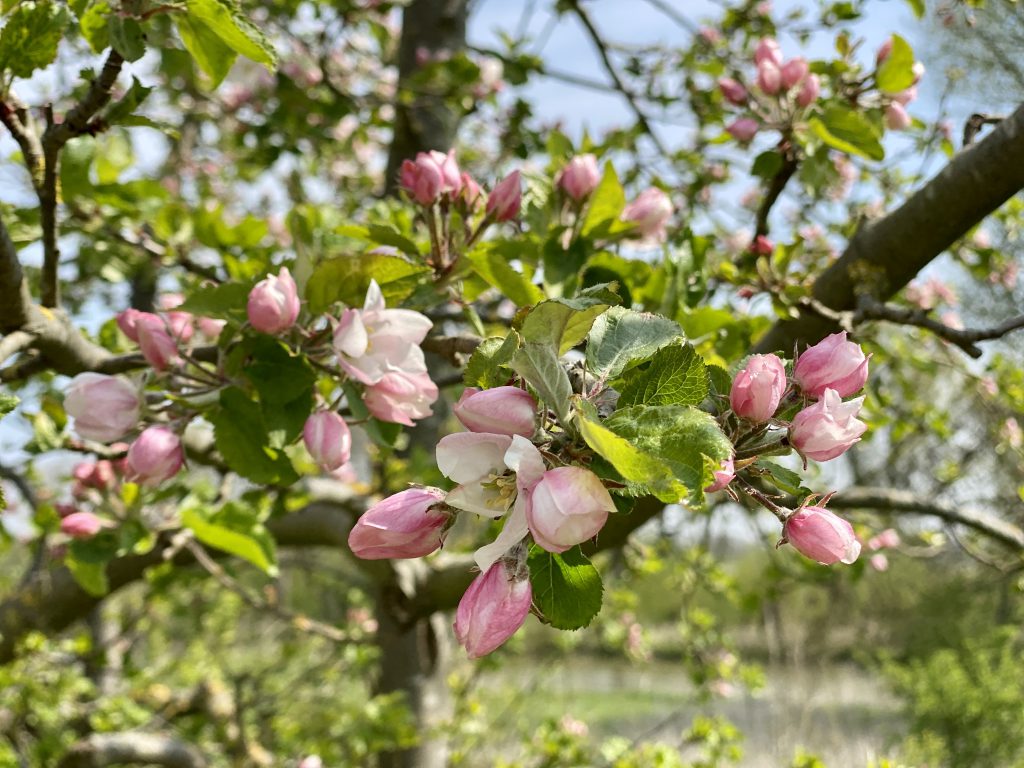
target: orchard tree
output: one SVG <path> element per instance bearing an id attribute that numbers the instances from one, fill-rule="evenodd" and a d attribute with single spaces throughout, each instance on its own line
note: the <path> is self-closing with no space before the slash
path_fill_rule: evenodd
<path id="1" fill-rule="evenodd" d="M 1024 443 L 1016 416 L 1024 389 L 1019 360 L 984 349 L 1024 325 L 1014 310 L 1024 178 L 1024 110 L 975 124 L 960 147 L 947 128 L 914 115 L 923 68 L 902 35 L 858 40 L 845 28 L 865 11 L 859 2 L 776 18 L 766 3 L 739 2 L 702 26 L 670 3 L 650 3 L 678 33 L 675 46 L 624 47 L 605 37 L 594 4 L 558 0 L 550 14 L 581 29 L 604 69 L 593 80 L 563 73 L 510 34 L 500 51 L 467 44 L 467 0 L 239 4 L 225 0 L 28 0 L 4 3 L 0 39 L 0 120 L 11 140 L 0 210 L 0 378 L 8 441 L 20 443 L 1 471 L 11 482 L 2 526 L 13 550 L 29 552 L 27 571 L 0 606 L 0 661 L 21 665 L 9 684 L 25 687 L 45 636 L 91 621 L 97 685 L 117 650 L 103 639 L 103 602 L 129 585 L 146 582 L 144 593 L 194 589 L 198 578 L 347 657 L 375 647 L 355 668 L 373 680 L 373 706 L 406 725 L 335 748 L 325 765 L 446 766 L 456 715 L 451 670 L 496 652 L 527 622 L 583 633 L 603 608 L 602 572 L 635 532 L 673 506 L 696 518 L 735 503 L 771 523 L 782 556 L 842 570 L 899 543 L 878 515 L 921 514 L 942 518 L 987 558 L 1020 558 L 1024 535 L 1012 513 Z M 240 701 L 224 704 L 204 687 L 181 707 L 221 724 L 215 757 L 140 716 L 67 730 L 48 743 L 13 709 L 4 733 L 25 764 L 294 765 L 301 755 L 244 738 Z M 284 552 L 324 547 L 343 552 L 344 583 L 357 586 L 374 613 L 351 626 L 314 619 L 281 591 Z M 551 77 L 617 94 L 633 124 L 576 142 L 535 117 L 521 87 Z M 945 283 L 916 275 L 941 255 L 973 279 L 978 328 L 936 310 L 957 300 Z M 964 391 L 981 404 L 970 449 L 946 441 L 968 414 Z M 834 42 L 831 57 L 809 60 L 793 41 L 810 29 Z M 42 459 L 59 451 L 79 454 L 68 475 L 47 478 Z M 961 489 L 977 461 L 1002 482 Z M 927 181 L 913 171 L 938 156 L 944 166 Z M 135 705 L 164 714 L 170 699 Z M 687 138 L 670 138 L 667 126 L 682 121 Z"/>

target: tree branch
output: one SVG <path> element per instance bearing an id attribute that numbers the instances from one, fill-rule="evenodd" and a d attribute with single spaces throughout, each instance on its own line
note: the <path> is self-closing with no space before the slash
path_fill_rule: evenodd
<path id="1" fill-rule="evenodd" d="M 933 516 L 948 522 L 970 528 L 1016 550 L 1024 550 L 1024 530 L 1009 522 L 983 511 L 973 510 L 922 496 L 910 491 L 895 489 L 860 487 L 854 487 L 842 491 L 831 498 L 828 506 L 833 509 L 868 509 L 886 513 L 909 513 Z"/>
<path id="2" fill-rule="evenodd" d="M 73 745 L 59 762 L 56 768 L 104 768 L 108 766 L 134 765 L 147 766 L 162 766 L 166 768 L 204 768 L 208 765 L 201 753 L 193 746 L 170 735 L 136 732 L 95 733 Z"/>
<path id="3" fill-rule="evenodd" d="M 856 309 L 858 297 L 866 293 L 878 301 L 884 301 L 900 290 L 925 266 L 1024 187 L 1024 108 L 1024 104 L 981 141 L 962 151 L 935 177 L 893 212 L 861 229 L 851 240 L 842 256 L 816 279 L 810 297 L 829 309 L 840 312 Z M 797 319 L 779 321 L 755 344 L 754 352 L 791 351 L 797 342 L 812 343 L 837 330 L 837 322 L 804 307 Z"/>
<path id="4" fill-rule="evenodd" d="M 636 117 L 638 125 L 650 138 L 659 152 L 664 156 L 671 154 L 653 129 L 646 114 L 640 106 L 636 95 L 622 80 L 608 53 L 607 46 L 586 10 L 580 4 L 577 0 L 568 0 L 568 5 L 580 21 L 594 46 L 600 58 L 604 68 L 614 84 L 616 89 L 625 99 Z"/>

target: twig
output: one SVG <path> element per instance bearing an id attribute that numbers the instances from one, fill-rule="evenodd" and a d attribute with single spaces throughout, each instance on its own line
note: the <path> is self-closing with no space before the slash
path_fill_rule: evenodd
<path id="1" fill-rule="evenodd" d="M 35 336 L 20 330 L 11 332 L 0 339 L 0 365 L 13 356 L 29 348 L 34 340 Z"/>
<path id="2" fill-rule="evenodd" d="M 626 100 L 637 118 L 637 122 L 643 131 L 648 135 L 655 146 L 662 155 L 668 156 L 669 152 L 658 136 L 653 130 L 648 118 L 638 102 L 636 94 L 623 82 L 608 53 L 607 46 L 586 10 L 580 4 L 578 0 L 568 0 L 568 5 L 584 27 L 596 50 L 608 75 L 612 80 L 616 89 Z"/>
<path id="3" fill-rule="evenodd" d="M 789 181 L 797 170 L 799 163 L 797 158 L 791 149 L 784 154 L 783 164 L 772 178 L 759 207 L 756 217 L 756 223 L 755 236 L 767 236 L 769 229 L 768 219 L 771 211 Z"/>
<path id="4" fill-rule="evenodd" d="M 335 627 L 292 611 L 282 606 L 271 603 L 258 597 L 227 573 L 222 566 L 213 559 L 200 544 L 191 539 L 187 539 L 184 546 L 195 558 L 198 563 L 222 586 L 238 595 L 251 607 L 257 610 L 271 613 L 300 631 L 319 636 L 337 643 L 349 643 L 353 640 L 349 634 Z"/>
<path id="5" fill-rule="evenodd" d="M 1005 116 L 992 116 L 979 113 L 974 113 L 968 119 L 965 124 L 963 132 L 963 146 L 966 147 L 973 143 L 974 138 L 981 130 L 983 126 L 997 124 L 1004 120 Z"/>

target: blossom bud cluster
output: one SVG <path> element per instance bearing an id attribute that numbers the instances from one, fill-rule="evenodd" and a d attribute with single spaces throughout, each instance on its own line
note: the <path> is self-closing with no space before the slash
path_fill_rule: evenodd
<path id="1" fill-rule="evenodd" d="M 918 97 L 917 85 L 925 73 L 924 65 L 919 61 L 915 61 L 913 67 L 914 81 L 908 88 L 891 96 L 885 107 L 885 124 L 891 130 L 900 131 L 905 130 L 912 125 L 912 119 L 906 110 L 906 106 Z M 891 54 L 893 46 L 893 40 L 890 36 L 879 48 L 876 55 L 876 64 L 880 66 L 888 59 Z"/>
<path id="2" fill-rule="evenodd" d="M 753 88 L 749 88 L 734 78 L 724 76 L 718 80 L 719 90 L 727 102 L 738 107 L 748 107 L 752 113 L 736 118 L 726 127 L 726 131 L 739 143 L 748 143 L 756 136 L 765 121 L 776 122 L 791 120 L 794 113 L 812 106 L 820 96 L 821 86 L 819 75 L 811 73 L 807 60 L 801 57 L 785 60 L 778 42 L 771 38 L 763 38 L 757 44 L 754 54 L 756 72 Z"/>
<path id="3" fill-rule="evenodd" d="M 468 173 L 461 171 L 453 149 L 446 154 L 436 151 L 418 153 L 415 159 L 405 160 L 400 168 L 399 181 L 402 188 L 416 204 L 429 208 L 439 202 L 445 202 L 459 206 L 465 212 L 472 213 L 483 200 L 484 195 L 479 185 Z M 492 221 L 501 222 L 513 221 L 519 217 L 521 202 L 521 179 L 519 171 L 515 171 L 496 185 L 486 200 L 486 214 Z"/>
<path id="4" fill-rule="evenodd" d="M 216 340 L 225 325 L 224 321 L 203 317 L 197 317 L 188 312 L 176 309 L 184 299 L 178 294 L 165 294 L 159 301 L 161 311 L 156 314 L 128 308 L 117 315 L 116 320 L 118 327 L 128 338 L 137 343 L 146 361 L 159 372 L 180 364 L 182 349 L 202 338 L 209 342 Z"/>
<path id="5" fill-rule="evenodd" d="M 434 488 L 414 488 L 388 497 L 367 511 L 354 526 L 348 542 L 354 554 L 367 559 L 422 556 L 439 548 L 453 515 L 462 510 L 491 519 L 504 519 L 503 528 L 494 542 L 478 549 L 474 556 L 481 572 L 460 601 L 455 627 L 456 635 L 472 659 L 490 652 L 510 637 L 523 624 L 531 603 L 531 590 L 525 558 L 527 536 L 546 551 L 560 553 L 597 535 L 615 508 L 611 497 L 600 478 L 588 469 L 572 465 L 552 466 L 531 439 L 537 430 L 538 404 L 529 393 L 513 385 L 484 390 L 467 388 L 454 408 L 455 415 L 469 431 L 447 435 L 438 443 L 436 455 L 439 470 L 456 485 L 448 494 Z"/>

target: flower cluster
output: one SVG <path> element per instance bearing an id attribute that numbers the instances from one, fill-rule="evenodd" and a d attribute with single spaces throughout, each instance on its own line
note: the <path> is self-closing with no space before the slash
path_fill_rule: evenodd
<path id="1" fill-rule="evenodd" d="M 784 60 L 779 43 L 771 38 L 763 38 L 757 44 L 754 55 L 756 73 L 754 86 L 749 88 L 733 78 L 723 77 L 718 80 L 719 89 L 726 101 L 735 106 L 748 108 L 749 113 L 732 121 L 725 130 L 740 143 L 750 142 L 763 126 L 778 127 L 791 124 L 795 115 L 813 105 L 821 93 L 821 84 L 818 75 L 811 73 L 808 62 L 802 57 Z"/>
<path id="2" fill-rule="evenodd" d="M 179 294 L 166 294 L 160 298 L 161 313 L 153 313 L 132 309 L 128 309 L 118 314 L 116 320 L 118 327 L 128 338 L 137 343 L 147 362 L 155 369 L 160 372 L 181 364 L 183 351 L 196 341 L 203 340 L 211 342 L 218 338 L 225 325 L 225 321 L 204 317 L 197 317 L 188 312 L 177 309 L 183 300 Z"/>
<path id="3" fill-rule="evenodd" d="M 914 79 L 913 84 L 904 90 L 891 96 L 885 106 L 885 118 L 886 126 L 891 130 L 905 130 L 911 126 L 912 119 L 906 110 L 906 106 L 917 98 L 917 84 L 925 73 L 924 64 L 916 60 L 913 65 L 913 71 Z M 889 37 L 879 48 L 876 55 L 876 63 L 879 67 L 890 57 L 894 45 L 893 38 Z"/>
<path id="4" fill-rule="evenodd" d="M 524 545 L 528 537 L 545 551 L 561 553 L 596 536 L 616 507 L 600 478 L 588 469 L 571 465 L 554 466 L 530 439 L 535 435 L 538 404 L 529 393 L 512 385 L 483 390 L 467 388 L 453 410 L 456 416 L 469 431 L 447 435 L 438 444 L 436 454 L 439 471 L 457 485 L 447 494 L 432 488 L 413 488 L 384 499 L 365 513 L 354 526 L 348 542 L 355 555 L 369 559 L 388 557 L 418 557 L 438 549 L 454 515 L 463 510 L 490 519 L 505 519 L 496 541 L 478 549 L 474 556 L 481 573 L 465 593 L 458 610 L 456 634 L 472 658 L 491 652 L 513 634 L 525 620 L 531 601 Z"/>
<path id="5" fill-rule="evenodd" d="M 775 355 L 753 355 L 733 379 L 729 400 L 732 413 L 739 419 L 734 440 L 738 452 L 772 430 L 785 429 L 789 443 L 805 460 L 828 461 L 841 455 L 861 439 L 868 426 L 857 418 L 864 401 L 863 396 L 843 401 L 864 388 L 868 375 L 868 358 L 859 345 L 847 340 L 845 331 L 830 335 L 798 356 L 790 378 L 782 360 Z M 849 525 L 821 506 L 810 506 L 806 504 L 789 516 L 776 509 L 784 521 L 783 541 L 788 541 L 803 554 L 822 563 L 853 562 L 861 549 Z M 715 482 L 704 490 L 709 492 L 726 489 L 735 478 L 735 461 L 729 460 L 714 473 Z M 779 418 L 780 412 L 797 403 L 804 404 L 789 421 Z"/>

